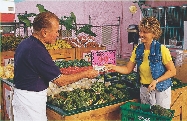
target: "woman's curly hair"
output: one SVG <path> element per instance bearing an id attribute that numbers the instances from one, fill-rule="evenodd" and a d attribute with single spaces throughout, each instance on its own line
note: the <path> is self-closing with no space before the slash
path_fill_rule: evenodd
<path id="1" fill-rule="evenodd" d="M 154 34 L 155 35 L 154 39 L 158 40 L 160 37 L 162 33 L 162 31 L 160 27 L 160 22 L 154 17 L 144 17 L 140 22 L 139 27 L 139 31 L 148 32 L 150 32 Z"/>

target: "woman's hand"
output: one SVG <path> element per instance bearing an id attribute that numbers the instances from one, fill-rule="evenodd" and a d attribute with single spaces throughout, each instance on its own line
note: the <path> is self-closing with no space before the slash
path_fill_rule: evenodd
<path id="1" fill-rule="evenodd" d="M 106 70 L 116 70 L 114 69 L 116 65 L 110 64 L 106 64 L 104 65 Z"/>
<path id="2" fill-rule="evenodd" d="M 155 80 L 154 79 L 150 85 L 149 84 L 148 90 L 151 91 L 156 89 L 156 87 L 157 81 Z"/>

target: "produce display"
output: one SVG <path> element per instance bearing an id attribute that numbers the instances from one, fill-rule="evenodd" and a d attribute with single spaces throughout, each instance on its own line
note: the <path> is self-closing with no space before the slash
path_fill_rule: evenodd
<path id="1" fill-rule="evenodd" d="M 99 47 L 100 45 L 96 42 L 94 37 L 92 36 L 78 36 L 73 38 L 71 37 L 67 37 L 63 39 L 57 40 L 55 44 L 46 44 L 46 48 L 49 50 L 54 49 L 52 50 L 56 50 L 66 48 L 73 48 L 88 47 Z"/>
<path id="2" fill-rule="evenodd" d="M 46 44 L 45 46 L 47 50 L 52 50 L 50 49 L 56 50 L 66 48 L 72 48 L 72 46 L 64 40 L 57 40 L 55 44 Z"/>
<path id="3" fill-rule="evenodd" d="M 70 60 L 68 61 L 64 60 L 60 61 L 56 61 L 55 64 L 59 67 L 62 74 L 66 74 L 66 75 L 78 73 L 82 71 L 88 70 L 89 69 L 94 67 L 92 67 L 90 62 L 86 61 L 83 59 L 80 60 L 76 59 L 74 60 Z"/>
<path id="4" fill-rule="evenodd" d="M 126 101 L 132 99 L 130 96 L 132 93 L 131 89 L 134 89 L 135 84 L 137 87 L 136 81 L 130 81 L 134 83 L 128 83 L 122 80 L 129 79 L 135 79 L 136 73 L 134 72 L 128 75 L 123 75 L 119 73 L 115 72 L 109 72 L 107 73 L 102 73 L 97 77 L 93 79 L 84 78 L 80 80 L 79 81 L 65 86 L 59 87 L 55 84 L 54 83 L 50 83 L 48 90 L 48 105 L 52 105 L 57 107 L 65 112 L 69 112 L 70 114 L 77 111 L 81 109 L 88 110 L 95 107 L 100 105 L 101 106 L 108 105 L 121 101 Z M 81 69 L 84 68 L 93 68 L 90 62 L 86 61 L 83 59 L 79 60 L 69 61 L 64 60 L 55 62 L 56 65 L 61 69 L 63 74 L 68 74 L 77 73 L 83 70 Z M 63 72 L 63 71 L 68 71 L 67 73 Z M 126 86 L 128 85 L 129 87 Z M 131 87 L 133 88 L 128 88 Z M 136 91 L 135 89 L 134 92 Z"/>
<path id="5" fill-rule="evenodd" d="M 47 44 L 45 45 L 47 50 L 56 50 L 65 48 L 69 48 L 84 47 L 99 47 L 99 44 L 96 42 L 94 37 L 92 36 L 78 36 L 74 38 L 70 38 L 72 37 L 57 40 L 55 44 Z M 27 37 L 18 36 L 14 36 L 10 35 L 12 36 L 2 36 L 1 41 L 1 52 L 6 51 L 15 51 L 15 50 L 20 42 Z"/>
<path id="6" fill-rule="evenodd" d="M 18 36 L 14 36 L 10 35 L 12 36 L 2 36 L 1 39 L 1 52 L 6 51 L 13 51 L 17 48 L 18 44 L 26 37 Z"/>
<path id="7" fill-rule="evenodd" d="M 47 91 L 48 96 L 47 105 L 53 106 L 65 112 L 65 114 L 69 115 L 77 113 L 88 110 L 94 109 L 97 107 L 102 107 L 129 100 L 134 99 L 139 99 L 139 90 L 140 84 L 138 80 L 137 79 L 137 72 L 133 72 L 129 74 L 123 74 L 116 72 L 102 72 L 99 76 L 93 79 L 84 78 L 74 83 L 59 87 L 55 84 L 51 82 L 49 83 L 49 87 Z M 79 60 L 75 59 L 76 60 L 68 60 L 70 61 L 63 60 L 59 61 L 55 61 L 55 63 L 60 69 L 62 74 L 71 74 L 78 73 L 93 67 L 90 62 L 86 61 L 83 59 Z M 0 77 L 4 79 L 13 79 L 14 74 L 13 71 L 13 65 L 9 64 L 8 65 L 1 67 L 0 68 Z M 186 85 L 179 80 L 175 78 L 172 78 L 172 89 Z M 158 107 L 152 107 L 150 111 L 155 113 L 155 114 L 159 112 L 159 115 L 161 115 Z M 170 112 L 164 114 L 164 116 L 168 117 L 172 115 Z"/>
<path id="8" fill-rule="evenodd" d="M 68 111 L 68 114 L 72 114 L 76 112 L 80 112 L 80 110 L 84 111 L 87 110 L 92 109 L 99 105 L 103 105 L 104 106 L 112 104 L 116 101 L 124 101 L 132 99 L 138 99 L 139 97 L 139 90 L 140 84 L 138 80 L 137 79 L 137 72 L 133 72 L 129 74 L 123 74 L 116 72 L 106 72 L 102 73 L 99 73 L 101 74 L 97 77 L 93 79 L 84 78 L 80 80 L 79 81 L 65 86 L 59 87 L 55 84 L 51 83 L 48 89 L 48 100 L 47 104 L 57 107 L 67 113 Z M 66 61 L 64 60 L 55 62 L 56 65 L 60 68 L 62 73 L 65 74 L 69 74 L 78 73 L 83 70 L 85 69 L 92 68 L 91 63 L 82 59 L 80 60 L 74 60 Z M 172 78 L 172 83 L 173 83 L 172 87 L 176 86 L 180 86 L 184 85 L 181 81 L 174 78 Z"/>
<path id="9" fill-rule="evenodd" d="M 79 37 L 71 38 L 67 38 L 65 39 L 67 42 L 68 43 L 73 47 L 99 47 L 99 44 L 96 42 L 94 37 L 92 36 L 77 36 Z"/>
<path id="10" fill-rule="evenodd" d="M 62 91 L 58 94 L 54 95 L 54 97 L 50 96 L 48 96 L 48 103 L 52 103 L 51 104 L 56 106 L 65 111 L 71 111 L 76 110 L 82 108 L 87 108 L 87 107 L 101 104 L 106 103 L 110 103 L 115 100 L 121 99 L 126 100 L 128 100 L 129 96 L 129 94 L 126 88 L 126 85 L 124 84 L 117 84 L 105 86 L 105 83 L 96 81 L 92 83 L 92 85 L 87 89 L 78 88 L 71 90 L 73 91 Z"/>
<path id="11" fill-rule="evenodd" d="M 0 66 L 0 78 L 7 79 L 13 79 L 14 75 L 14 66 L 12 64 L 8 64 L 5 66 Z"/>

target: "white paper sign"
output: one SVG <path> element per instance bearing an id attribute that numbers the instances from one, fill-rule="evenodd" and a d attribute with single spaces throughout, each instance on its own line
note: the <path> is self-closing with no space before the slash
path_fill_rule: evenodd
<path id="1" fill-rule="evenodd" d="M 9 64 L 15 65 L 14 64 L 14 58 L 6 58 L 8 59 L 4 59 L 4 62 L 5 66 Z"/>
<path id="2" fill-rule="evenodd" d="M 91 53 L 83 53 L 83 59 L 85 59 L 85 61 L 91 62 Z"/>
<path id="3" fill-rule="evenodd" d="M 52 61 L 55 61 L 53 62 L 63 61 L 65 59 L 57 59 Z"/>

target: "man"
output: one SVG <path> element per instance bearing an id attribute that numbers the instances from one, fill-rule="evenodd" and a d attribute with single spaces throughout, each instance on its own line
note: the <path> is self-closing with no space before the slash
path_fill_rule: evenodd
<path id="1" fill-rule="evenodd" d="M 50 81 L 60 86 L 66 85 L 74 82 L 79 80 L 84 77 L 91 78 L 98 76 L 98 72 L 92 69 L 72 75 L 62 75 L 58 67 L 56 66 L 47 50 L 44 45 L 49 43 L 54 44 L 59 34 L 58 32 L 59 28 L 59 21 L 58 17 L 54 14 L 50 12 L 45 12 L 38 14 L 35 18 L 33 22 L 33 34 L 29 37 L 21 42 L 16 49 L 15 53 L 14 62 L 15 60 L 14 69 L 14 85 L 15 85 L 12 104 L 13 105 L 13 109 L 14 121 L 47 121 L 46 112 L 47 93 L 47 89 Z"/>

